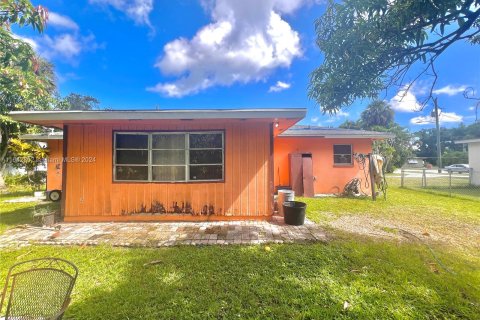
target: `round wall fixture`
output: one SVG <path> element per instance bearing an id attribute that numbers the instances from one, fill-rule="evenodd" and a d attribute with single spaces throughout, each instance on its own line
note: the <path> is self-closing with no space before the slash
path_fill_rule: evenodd
<path id="1" fill-rule="evenodd" d="M 53 190 L 48 193 L 48 199 L 51 201 L 56 202 L 60 200 L 61 200 L 61 191 L 59 190 Z"/>

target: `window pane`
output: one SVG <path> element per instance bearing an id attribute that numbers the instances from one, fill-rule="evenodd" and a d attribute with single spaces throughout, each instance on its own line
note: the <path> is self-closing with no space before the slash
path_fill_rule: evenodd
<path id="1" fill-rule="evenodd" d="M 144 181 L 148 180 L 148 167 L 146 166 L 117 166 L 116 169 L 116 180 L 135 180 Z"/>
<path id="2" fill-rule="evenodd" d="M 351 145 L 334 145 L 334 154 L 351 154 Z"/>
<path id="3" fill-rule="evenodd" d="M 117 150 L 116 153 L 116 164 L 148 164 L 148 151 L 146 150 Z"/>
<path id="4" fill-rule="evenodd" d="M 219 165 L 215 165 L 211 166 L 190 166 L 190 179 L 193 180 L 221 180 L 223 177 L 223 166 Z"/>
<path id="5" fill-rule="evenodd" d="M 147 149 L 148 147 L 148 135 L 144 134 L 121 134 L 117 133 L 116 136 L 116 148 L 137 149 Z"/>
<path id="6" fill-rule="evenodd" d="M 185 179 L 185 166 L 155 166 L 153 167 L 152 168 L 152 180 L 157 181 L 184 181 Z"/>
<path id="7" fill-rule="evenodd" d="M 162 165 L 177 164 L 184 165 L 185 163 L 185 151 L 183 150 L 153 150 L 152 153 L 152 164 Z"/>
<path id="8" fill-rule="evenodd" d="M 350 164 L 352 163 L 352 159 L 351 155 L 334 155 L 334 163 L 337 164 Z"/>
<path id="9" fill-rule="evenodd" d="M 222 150 L 190 150 L 190 164 L 221 164 L 222 162 Z"/>
<path id="10" fill-rule="evenodd" d="M 222 140 L 222 134 L 218 133 L 214 134 L 190 134 L 190 147 L 191 149 L 196 148 L 196 149 L 201 148 L 221 148 L 223 147 Z"/>
<path id="11" fill-rule="evenodd" d="M 185 149 L 185 135 L 183 134 L 155 134 L 153 135 L 152 136 L 152 148 L 155 149 Z"/>

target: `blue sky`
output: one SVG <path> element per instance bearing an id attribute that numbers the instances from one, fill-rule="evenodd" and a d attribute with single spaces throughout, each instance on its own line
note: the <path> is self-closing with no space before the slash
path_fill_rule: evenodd
<path id="1" fill-rule="evenodd" d="M 94 96 L 100 100 L 102 106 L 115 109 L 190 108 L 257 108 L 308 107 L 308 115 L 302 123 L 336 127 L 346 119 L 356 120 L 369 101 L 359 101 L 334 117 L 322 115 L 317 105 L 306 96 L 310 72 L 322 63 L 322 55 L 315 43 L 314 21 L 323 13 L 325 6 L 320 0 L 190 0 L 168 1 L 140 0 L 104 0 L 70 1 L 34 1 L 35 5 L 41 4 L 49 9 L 50 17 L 47 29 L 42 36 L 27 29 L 14 29 L 16 34 L 30 41 L 38 53 L 55 63 L 60 93 L 65 95 L 71 92 Z M 480 88 L 480 46 L 472 46 L 467 43 L 458 43 L 449 48 L 438 61 L 437 70 L 439 77 L 437 88 L 444 126 L 456 126 L 461 122 L 468 124 L 475 122 L 474 102 L 463 98 L 462 93 L 465 87 L 472 87 L 478 92 Z M 400 102 L 395 102 L 396 91 L 392 91 L 380 97 L 392 102 L 396 112 L 396 120 L 413 131 L 434 126 L 428 116 L 431 106 L 420 112 L 413 112 L 428 83 L 424 80 L 414 85 L 412 91 Z"/>

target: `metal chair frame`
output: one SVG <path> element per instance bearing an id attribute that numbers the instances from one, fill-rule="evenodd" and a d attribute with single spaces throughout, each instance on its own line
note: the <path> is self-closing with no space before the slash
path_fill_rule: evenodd
<path id="1" fill-rule="evenodd" d="M 11 267 L 8 272 L 5 285 L 1 295 L 0 304 L 0 313 L 3 309 L 6 301 L 6 309 L 5 318 L 0 318 L 7 320 L 12 318 L 16 320 L 23 319 L 33 319 L 30 317 L 20 317 L 16 315 L 11 316 L 10 313 L 12 306 L 12 298 L 15 291 L 16 279 L 17 276 L 31 272 L 44 270 L 43 271 L 50 270 L 64 274 L 70 279 L 70 284 L 63 299 L 62 307 L 58 311 L 57 313 L 48 319 L 62 319 L 64 313 L 68 307 L 71 300 L 70 297 L 72 291 L 78 275 L 78 268 L 72 263 L 66 260 L 59 258 L 39 258 L 17 263 Z"/>

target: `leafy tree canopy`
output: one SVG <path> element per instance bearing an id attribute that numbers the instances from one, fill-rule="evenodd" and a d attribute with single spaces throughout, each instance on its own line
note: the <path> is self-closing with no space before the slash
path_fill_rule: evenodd
<path id="1" fill-rule="evenodd" d="M 467 126 L 463 124 L 455 128 L 441 128 L 440 133 L 442 155 L 447 155 L 448 153 L 450 159 L 459 158 L 457 161 L 452 160 L 448 162 L 461 163 L 465 163 L 465 159 L 463 162 L 458 162 L 466 156 L 466 152 L 461 157 L 459 153 L 463 152 L 463 145 L 455 143 L 455 141 L 474 138 L 480 138 L 480 123 L 475 123 Z M 435 165 L 437 161 L 436 136 L 436 129 L 424 129 L 414 133 L 416 149 L 416 156 L 420 157 L 427 158 L 427 161 Z"/>
<path id="2" fill-rule="evenodd" d="M 316 21 L 317 44 L 324 54 L 324 63 L 312 73 L 308 96 L 319 104 L 323 112 L 334 113 L 340 109 L 350 105 L 358 98 L 375 98 L 380 91 L 395 86 L 404 87 L 406 74 L 416 62 L 422 62 L 423 71 L 419 71 L 409 83 L 410 84 L 427 72 L 435 75 L 434 62 L 452 44 L 465 38 L 474 43 L 480 43 L 480 0 L 345 0 L 338 2 L 331 0 L 323 16 Z M 424 104 L 431 98 L 430 93 Z M 432 90 L 436 79 L 436 75 L 432 84 Z"/>
<path id="3" fill-rule="evenodd" d="M 52 65 L 37 56 L 29 44 L 16 37 L 11 33 L 10 28 L 11 24 L 16 24 L 21 27 L 25 26 L 29 26 L 40 32 L 43 31 L 48 14 L 47 10 L 41 6 L 35 7 L 27 0 L 2 0 L 0 3 L 0 114 L 4 115 L 10 111 L 16 110 L 33 109 L 43 109 L 48 107 L 51 102 L 52 93 L 55 89 L 53 68 Z"/>
<path id="4" fill-rule="evenodd" d="M 361 114 L 360 119 L 361 123 L 361 127 L 365 129 L 370 129 L 376 127 L 380 127 L 389 128 L 394 125 L 394 111 L 388 103 L 382 100 L 374 100 Z"/>
<path id="5" fill-rule="evenodd" d="M 5 160 L 7 154 L 9 142 L 19 132 L 25 129 L 25 125 L 14 122 L 7 115 L 10 111 L 19 110 L 45 109 L 51 107 L 54 96 L 55 88 L 53 66 L 49 63 L 36 56 L 31 46 L 12 34 L 10 29 L 11 25 L 15 24 L 21 27 L 28 26 L 39 32 L 43 31 L 49 12 L 41 6 L 34 7 L 29 0 L 0 0 L 0 190 L 4 185 L 2 172 L 6 165 Z M 27 148 L 23 150 L 31 150 Z"/>
<path id="6" fill-rule="evenodd" d="M 93 110 L 98 109 L 98 105 L 101 104 L 99 100 L 91 96 L 78 94 L 74 93 L 70 93 L 69 95 L 62 99 L 60 101 L 55 108 L 62 110 Z"/>
<path id="7" fill-rule="evenodd" d="M 32 143 L 20 140 L 15 138 L 10 140 L 8 152 L 12 159 L 11 163 L 16 167 L 24 167 L 28 171 L 33 171 L 35 167 L 42 163 L 47 155 L 47 150 L 43 148 L 37 143 Z"/>
<path id="8" fill-rule="evenodd" d="M 402 127 L 394 121 L 394 112 L 388 102 L 377 100 L 370 103 L 362 113 L 359 120 L 354 122 L 349 120 L 340 125 L 341 128 L 370 130 L 393 133 L 395 137 L 387 141 L 375 141 L 373 146 L 375 150 L 387 158 L 386 169 L 387 172 L 393 172 L 394 168 L 401 167 L 412 154 L 411 135 L 406 128 Z"/>

